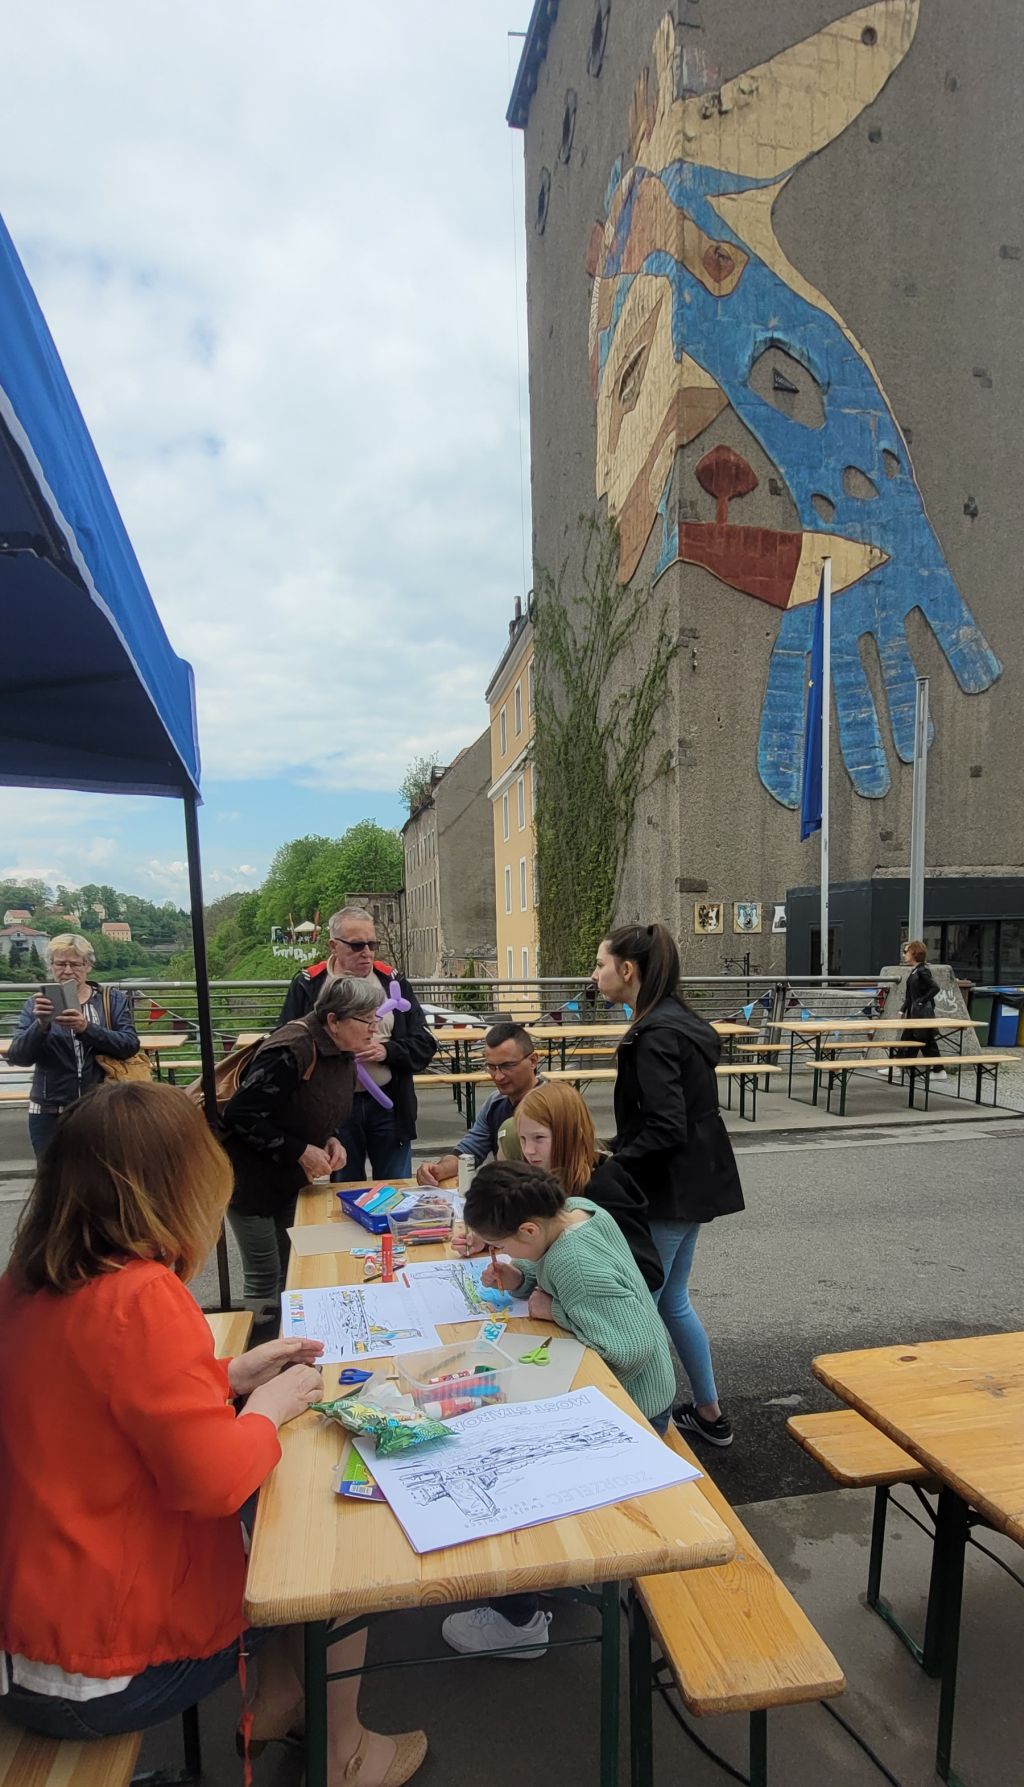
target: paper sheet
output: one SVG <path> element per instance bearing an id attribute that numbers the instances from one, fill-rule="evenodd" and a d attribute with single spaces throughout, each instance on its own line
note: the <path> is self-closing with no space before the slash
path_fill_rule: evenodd
<path id="1" fill-rule="evenodd" d="M 296 1335 L 323 1340 L 326 1346 L 320 1364 L 348 1363 L 369 1358 L 385 1358 L 441 1346 L 440 1338 L 415 1291 L 399 1285 L 385 1286 L 373 1284 L 364 1286 L 332 1286 L 283 1292 L 282 1299 L 282 1332 L 286 1337 Z"/>
<path id="2" fill-rule="evenodd" d="M 528 1302 L 500 1290 L 484 1288 L 481 1283 L 482 1274 L 489 1262 L 485 1257 L 470 1259 L 450 1259 L 432 1262 L 406 1262 L 404 1274 L 421 1298 L 431 1320 L 437 1324 L 477 1322 L 496 1316 L 528 1316 Z"/>
<path id="3" fill-rule="evenodd" d="M 344 1252 L 355 1246 L 364 1245 L 373 1247 L 374 1241 L 379 1239 L 349 1220 L 342 1220 L 292 1227 L 287 1230 L 294 1254 L 303 1258 L 321 1254 Z"/>
<path id="4" fill-rule="evenodd" d="M 354 1441 L 417 1553 L 423 1553 L 569 1516 L 685 1482 L 701 1474 L 592 1386 L 550 1400 L 494 1406 L 450 1421 L 453 1437 L 397 1459 L 377 1459 L 372 1440 L 359 1437 Z"/>

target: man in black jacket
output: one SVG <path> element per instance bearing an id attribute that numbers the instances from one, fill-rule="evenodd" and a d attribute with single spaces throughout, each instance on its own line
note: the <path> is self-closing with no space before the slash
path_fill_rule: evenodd
<path id="1" fill-rule="evenodd" d="M 336 1181 L 355 1183 L 367 1178 L 367 1156 L 374 1179 L 411 1177 L 411 1144 L 416 1134 L 417 1105 L 413 1075 L 426 1069 L 438 1048 L 409 982 L 376 956 L 377 943 L 372 916 L 361 908 L 345 907 L 329 920 L 329 959 L 306 967 L 293 979 L 280 1014 L 279 1025 L 307 1015 L 328 978 L 346 976 L 361 979 L 373 974 L 381 986 L 381 1002 L 385 1003 L 392 979 L 397 979 L 402 998 L 409 1001 L 409 1010 L 390 1012 L 378 1020 L 377 1036 L 358 1059 L 394 1106 L 388 1111 L 366 1090 L 357 1091 L 352 1114 L 337 1132 L 347 1154 L 347 1167 L 331 1176 Z"/>

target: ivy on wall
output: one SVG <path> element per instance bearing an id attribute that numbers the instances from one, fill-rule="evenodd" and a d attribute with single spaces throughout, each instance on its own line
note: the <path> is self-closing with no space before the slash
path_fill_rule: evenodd
<path id="1" fill-rule="evenodd" d="M 669 769 L 667 751 L 650 762 L 658 718 L 679 644 L 668 630 L 666 606 L 651 620 L 652 591 L 618 582 L 619 544 L 615 524 L 580 517 L 583 549 L 578 571 L 570 577 L 564 565 L 558 577 L 541 568 L 535 582 L 533 619 L 537 682 L 534 747 L 541 962 L 544 974 L 585 974 L 592 968 L 596 946 L 611 924 L 638 801 Z M 632 683 L 624 680 L 628 662 L 639 638 L 643 641 L 644 667 Z"/>

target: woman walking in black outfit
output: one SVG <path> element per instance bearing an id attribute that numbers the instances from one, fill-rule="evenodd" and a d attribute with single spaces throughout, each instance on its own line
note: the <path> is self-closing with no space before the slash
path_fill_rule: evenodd
<path id="1" fill-rule="evenodd" d="M 743 1210 L 744 1203 L 733 1151 L 719 1109 L 715 1070 L 722 1049 L 718 1034 L 686 1004 L 679 991 L 680 957 L 665 925 L 627 925 L 611 933 L 599 947 L 593 979 L 602 997 L 632 1007 L 632 1022 L 618 1049 L 614 1104 L 617 1133 L 610 1145 L 615 1160 L 625 1168 L 646 1196 L 651 1232 L 661 1258 L 666 1281 L 656 1300 L 689 1380 L 694 1400 L 673 1410 L 677 1427 L 722 1448 L 732 1444 L 733 1428 L 720 1407 L 707 1335 L 689 1297 L 688 1282 L 701 1227 L 716 1217 Z"/>

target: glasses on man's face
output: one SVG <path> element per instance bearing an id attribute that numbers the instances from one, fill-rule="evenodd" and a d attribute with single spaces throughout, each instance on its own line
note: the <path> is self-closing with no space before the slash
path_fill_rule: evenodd
<path id="1" fill-rule="evenodd" d="M 487 1073 L 493 1078 L 505 1077 L 513 1073 L 517 1067 L 521 1065 L 521 1057 L 516 1060 L 485 1064 Z"/>
<path id="2" fill-rule="evenodd" d="M 352 940 L 337 938 L 334 942 L 343 946 L 352 952 L 375 951 L 378 946 L 377 939 L 365 940 Z"/>

